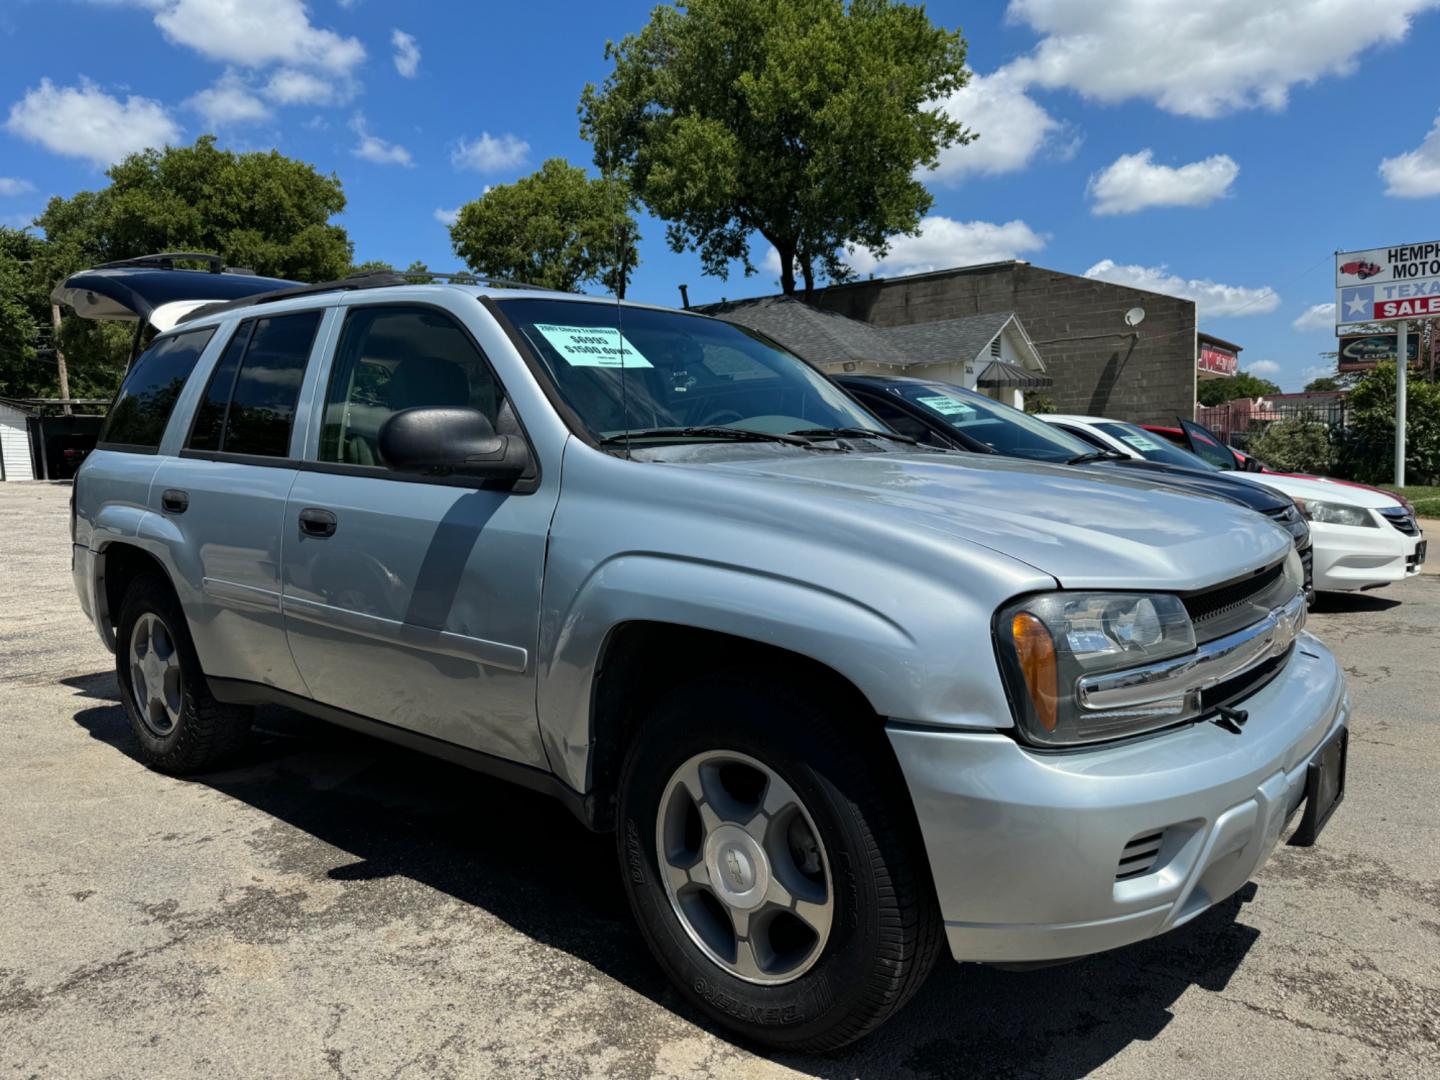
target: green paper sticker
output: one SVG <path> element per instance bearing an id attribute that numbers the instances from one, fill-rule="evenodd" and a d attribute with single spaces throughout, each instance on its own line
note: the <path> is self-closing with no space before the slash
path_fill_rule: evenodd
<path id="1" fill-rule="evenodd" d="M 585 327 L 535 323 L 535 329 L 541 333 L 567 363 L 574 367 L 633 368 L 653 368 L 652 364 L 616 329 L 601 327 Z"/>
<path id="2" fill-rule="evenodd" d="M 945 416 L 949 416 L 973 413 L 973 409 L 962 401 L 943 395 L 918 397 L 917 402 Z"/>
<path id="3" fill-rule="evenodd" d="M 1131 434 L 1121 435 L 1122 440 L 1139 451 L 1154 450 L 1160 448 L 1157 443 L 1145 436 Z"/>

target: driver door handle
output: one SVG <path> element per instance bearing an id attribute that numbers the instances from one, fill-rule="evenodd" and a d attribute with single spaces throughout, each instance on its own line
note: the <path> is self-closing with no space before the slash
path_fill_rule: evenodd
<path id="1" fill-rule="evenodd" d="M 335 533 L 337 526 L 337 518 L 333 512 L 317 508 L 304 508 L 299 515 L 299 521 L 302 532 L 307 535 L 319 538 L 331 537 Z"/>

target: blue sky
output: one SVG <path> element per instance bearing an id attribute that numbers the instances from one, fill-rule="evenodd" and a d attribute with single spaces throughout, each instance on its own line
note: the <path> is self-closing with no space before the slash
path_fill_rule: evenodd
<path id="1" fill-rule="evenodd" d="M 1297 390 L 1333 343 L 1329 312 L 1310 309 L 1333 301 L 1332 251 L 1435 239 L 1440 198 L 1440 128 L 1430 74 L 1440 47 L 1440 0 L 1269 0 L 1106 0 L 1012 0 L 1008 3 L 930 3 L 932 20 L 965 30 L 977 81 L 946 107 L 982 134 L 977 144 L 950 151 L 927 180 L 936 201 L 920 238 L 900 238 L 884 261 L 859 251 L 853 261 L 864 272 L 898 273 L 1015 256 L 1052 268 L 1195 296 L 1203 328 L 1245 346 L 1241 363 Z M 343 219 L 358 258 L 458 268 L 442 217 L 492 184 L 514 180 L 554 155 L 589 165 L 589 147 L 579 138 L 576 105 L 582 85 L 605 77 L 604 42 L 643 26 L 653 2 L 393 3 L 353 0 L 0 0 L 0 222 L 25 225 L 50 195 L 103 186 L 105 164 L 146 143 L 189 140 L 209 130 L 231 149 L 277 149 L 340 175 L 349 203 Z M 660 223 L 647 220 L 633 297 L 673 305 L 684 281 L 694 302 L 769 293 L 778 287 L 762 241 L 756 247 L 757 276 L 704 277 L 694 254 L 669 252 Z"/>

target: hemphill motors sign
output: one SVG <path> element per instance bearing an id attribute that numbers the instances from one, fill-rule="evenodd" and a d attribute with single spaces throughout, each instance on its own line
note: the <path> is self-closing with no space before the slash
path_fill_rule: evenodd
<path id="1" fill-rule="evenodd" d="M 1440 242 L 1427 242 L 1336 254 L 1336 324 L 1341 325 L 1440 316 Z"/>

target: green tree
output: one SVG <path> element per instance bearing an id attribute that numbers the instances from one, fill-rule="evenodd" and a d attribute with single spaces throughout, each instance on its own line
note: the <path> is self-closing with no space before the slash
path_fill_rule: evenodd
<path id="1" fill-rule="evenodd" d="M 387 261 L 381 260 L 367 260 L 360 263 L 352 264 L 346 272 L 349 275 L 381 271 L 394 271 L 395 267 Z"/>
<path id="2" fill-rule="evenodd" d="M 1357 380 L 1349 396 L 1349 421 L 1341 439 L 1339 458 L 1341 474 L 1366 483 L 1388 483 L 1393 480 L 1395 443 L 1395 368 L 1393 363 L 1383 362 Z M 1424 485 L 1440 483 L 1440 384 L 1412 378 L 1407 386 L 1406 431 L 1406 470 L 1408 483 Z"/>
<path id="3" fill-rule="evenodd" d="M 339 177 L 322 175 L 309 165 L 274 152 L 236 153 L 216 148 L 214 136 L 205 135 L 189 147 L 171 147 L 132 154 L 107 172 L 111 184 L 100 191 L 52 198 L 37 222 L 44 230 L 60 275 L 96 263 L 170 250 L 187 250 L 218 254 L 230 265 L 249 268 L 260 274 L 310 281 L 337 279 L 351 263 L 351 245 L 344 229 L 329 222 L 346 205 Z"/>
<path id="4" fill-rule="evenodd" d="M 1208 379 L 1200 382 L 1197 395 L 1200 405 L 1211 406 L 1242 398 L 1254 398 L 1280 392 L 1280 387 L 1271 381 L 1247 372 L 1242 371 L 1233 376 L 1217 379 Z"/>
<path id="5" fill-rule="evenodd" d="M 54 383 L 54 366 L 40 354 L 41 344 L 49 327 L 49 312 L 32 280 L 34 259 L 44 241 L 28 232 L 0 226 L 0 397 L 17 398 L 40 396 Z"/>
<path id="6" fill-rule="evenodd" d="M 1280 471 L 1310 473 L 1324 475 L 1331 473 L 1334 467 L 1335 451 L 1330 425 L 1322 421 L 1297 418 L 1278 421 L 1270 424 L 1251 440 L 1247 450 L 1266 464 Z"/>
<path id="7" fill-rule="evenodd" d="M 1322 392 L 1337 391 L 1343 389 L 1338 377 L 1325 376 L 1313 379 L 1305 385 L 1304 390 L 1308 392 Z"/>
<path id="8" fill-rule="evenodd" d="M 590 179 L 584 170 L 555 157 L 544 162 L 539 171 L 511 184 L 494 186 L 479 198 L 463 205 L 450 232 L 454 250 L 476 274 L 515 280 L 569 291 L 587 283 L 598 283 L 622 298 L 637 261 L 638 228 L 631 214 L 629 190 L 617 179 Z"/>
<path id="9" fill-rule="evenodd" d="M 845 262 L 846 249 L 859 244 L 883 255 L 892 236 L 914 233 L 933 200 L 916 173 L 935 166 L 941 149 L 975 138 L 937 104 L 968 81 L 962 34 L 933 26 L 922 7 L 888 0 L 691 0 L 687 4 L 656 7 L 645 29 L 605 48 L 615 67 L 601 88 L 587 84 L 580 105 L 582 135 L 593 143 L 602 174 L 623 176 L 650 211 L 666 222 L 671 249 L 698 248 L 705 273 L 726 278 L 732 259 L 753 274 L 750 240 L 757 231 L 779 253 L 781 290 L 790 295 L 801 278 L 808 298 L 819 273 L 838 281 L 854 276 Z"/>

